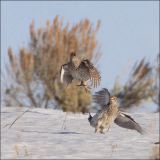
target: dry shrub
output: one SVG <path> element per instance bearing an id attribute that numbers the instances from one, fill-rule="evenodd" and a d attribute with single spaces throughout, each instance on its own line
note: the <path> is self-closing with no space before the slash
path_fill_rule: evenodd
<path id="1" fill-rule="evenodd" d="M 11 105 L 30 106 L 39 107 L 43 107 L 47 108 L 51 106 L 60 107 L 65 111 L 80 112 L 87 112 L 87 107 L 91 101 L 91 96 L 88 92 L 87 94 L 84 89 L 71 84 L 68 88 L 64 88 L 64 85 L 59 82 L 59 73 L 61 65 L 67 62 L 69 58 L 69 54 L 73 51 L 77 53 L 81 58 L 87 58 L 96 64 L 100 56 L 99 48 L 97 43 L 96 36 L 98 30 L 100 25 L 100 21 L 98 21 L 95 28 L 88 19 L 82 20 L 75 25 L 74 26 L 68 23 L 65 25 L 63 24 L 63 20 L 56 16 L 53 21 L 54 22 L 47 21 L 45 27 L 37 29 L 35 29 L 34 21 L 32 21 L 29 31 L 30 31 L 30 38 L 28 47 L 24 48 L 20 48 L 18 54 L 14 54 L 11 48 L 8 49 L 9 63 L 6 67 L 7 74 L 10 75 L 10 79 L 13 83 L 6 90 L 6 96 L 5 100 L 6 104 Z"/>
<path id="2" fill-rule="evenodd" d="M 153 74 L 153 67 L 148 61 L 147 63 L 144 57 L 140 62 L 135 63 L 135 64 L 132 69 L 128 81 L 123 85 L 125 86 L 119 85 L 121 84 L 117 81 L 116 80 L 112 91 L 112 93 L 115 95 L 120 99 L 120 106 L 125 109 L 132 108 L 130 107 L 136 106 L 140 106 L 140 105 L 142 102 L 150 99 L 150 100 L 156 95 L 156 91 L 153 89 L 153 85 L 154 85 L 156 80 L 154 75 Z"/>

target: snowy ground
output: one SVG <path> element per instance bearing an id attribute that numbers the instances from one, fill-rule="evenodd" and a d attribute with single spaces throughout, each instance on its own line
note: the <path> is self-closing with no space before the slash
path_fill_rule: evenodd
<path id="1" fill-rule="evenodd" d="M 7 125 L 14 121 L 16 117 L 22 113 L 26 108 L 2 107 L 1 112 L 1 159 L 20 159 L 24 158 L 29 159 L 37 159 L 70 158 L 87 158 L 96 159 L 100 158 L 109 159 L 149 159 L 152 153 L 152 148 L 156 145 L 153 143 L 159 141 L 159 113 L 136 113 L 132 114 L 133 118 L 146 129 L 147 133 L 144 135 L 140 135 L 138 132 L 121 128 L 114 123 L 107 134 L 95 134 L 93 128 L 89 124 L 87 120 L 88 115 L 77 114 L 67 113 L 66 127 L 62 128 L 63 121 L 65 118 L 65 113 L 59 110 L 45 109 L 32 109 L 31 112 L 27 112 L 9 129 Z"/>

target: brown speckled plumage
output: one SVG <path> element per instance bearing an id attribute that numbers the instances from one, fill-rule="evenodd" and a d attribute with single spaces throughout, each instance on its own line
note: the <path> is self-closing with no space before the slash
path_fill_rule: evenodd
<path id="1" fill-rule="evenodd" d="M 105 129 L 109 130 L 110 125 L 114 122 L 118 125 L 124 128 L 131 129 L 135 130 L 142 134 L 144 133 L 144 132 L 138 123 L 135 122 L 134 119 L 125 113 L 118 110 L 118 107 L 117 98 L 113 96 L 110 96 L 110 94 L 107 89 L 102 89 L 101 91 L 97 92 L 96 93 L 93 97 L 94 101 L 95 102 L 99 105 L 100 105 L 102 109 L 97 112 L 93 117 L 89 114 L 89 118 L 88 119 L 90 123 L 91 126 L 95 128 L 95 132 L 97 132 L 104 133 Z"/>
<path id="2" fill-rule="evenodd" d="M 100 85 L 101 78 L 100 74 L 96 68 L 94 66 L 88 59 L 82 60 L 80 60 L 73 52 L 70 57 L 70 61 L 66 64 L 62 65 L 61 70 L 61 81 L 62 83 L 66 83 L 67 85 L 71 83 L 73 81 L 71 80 L 76 80 L 81 81 L 81 85 L 83 85 L 85 86 L 87 81 L 89 80 L 93 83 L 91 85 L 94 87 L 98 87 L 96 86 Z"/>

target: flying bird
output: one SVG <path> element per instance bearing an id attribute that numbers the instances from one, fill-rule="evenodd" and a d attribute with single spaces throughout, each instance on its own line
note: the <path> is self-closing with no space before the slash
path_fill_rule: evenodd
<path id="1" fill-rule="evenodd" d="M 89 121 L 91 126 L 95 128 L 95 132 L 105 133 L 105 129 L 106 130 L 108 131 L 110 126 L 113 122 L 117 124 L 118 126 L 129 129 L 135 130 L 141 134 L 145 133 L 144 132 L 140 125 L 130 116 L 127 113 L 120 111 L 119 112 L 117 98 L 114 96 L 110 96 L 110 94 L 108 90 L 104 88 L 95 94 L 93 97 L 94 102 L 98 104 L 103 109 L 99 110 L 93 117 L 89 112 L 88 122 Z"/>
<path id="2" fill-rule="evenodd" d="M 73 80 L 77 80 L 81 82 L 79 86 L 84 86 L 84 87 L 86 91 L 88 90 L 87 81 L 90 80 L 91 82 L 91 86 L 96 87 L 99 85 L 100 85 L 101 77 L 99 72 L 94 66 L 88 59 L 81 60 L 80 57 L 79 59 L 73 51 L 70 56 L 70 58 L 69 62 L 61 66 L 60 76 L 60 80 L 61 82 L 66 84 L 67 86 L 72 83 Z"/>

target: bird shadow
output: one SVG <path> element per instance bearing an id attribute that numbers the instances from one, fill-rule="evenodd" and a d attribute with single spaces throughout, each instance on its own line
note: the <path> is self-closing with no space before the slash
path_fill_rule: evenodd
<path id="1" fill-rule="evenodd" d="M 81 134 L 83 133 L 69 131 L 62 131 L 52 132 L 38 131 L 33 131 L 35 130 L 29 131 L 25 130 L 21 130 L 21 132 L 25 132 L 36 133 L 41 133 L 54 134 Z"/>

